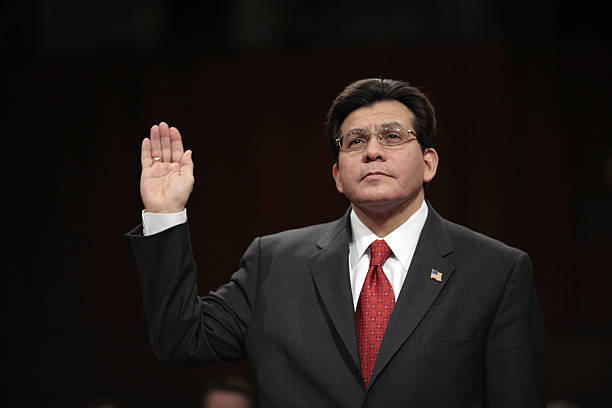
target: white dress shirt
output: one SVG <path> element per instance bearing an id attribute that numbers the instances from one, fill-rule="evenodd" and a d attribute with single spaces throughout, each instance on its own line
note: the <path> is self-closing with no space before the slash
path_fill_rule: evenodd
<path id="1" fill-rule="evenodd" d="M 417 243 L 428 214 L 428 209 L 424 200 L 421 207 L 405 222 L 385 237 L 378 237 L 362 223 L 355 212 L 351 210 L 350 219 L 352 230 L 352 238 L 349 244 L 349 274 L 353 298 L 354 308 L 356 309 L 360 293 L 369 269 L 370 256 L 369 247 L 372 242 L 378 239 L 384 239 L 393 252 L 383 266 L 383 271 L 390 282 L 397 300 L 415 251 Z"/>
<path id="2" fill-rule="evenodd" d="M 144 210 L 142 212 L 143 235 L 146 236 L 155 234 L 187 221 L 187 217 L 186 208 L 182 211 L 177 213 L 151 213 Z"/>
<path id="3" fill-rule="evenodd" d="M 391 283 L 396 300 L 397 300 L 415 251 L 418 240 L 428 214 L 428 209 L 424 200 L 421 207 L 404 223 L 385 237 L 378 237 L 364 225 L 353 210 L 351 210 L 350 219 L 352 230 L 352 238 L 349 244 L 349 274 L 353 299 L 354 307 L 356 309 L 360 293 L 368 271 L 370 258 L 369 245 L 377 239 L 384 239 L 391 249 L 393 253 L 383 266 L 383 271 Z M 152 235 L 187 221 L 186 208 L 181 213 L 161 214 L 142 211 L 143 231 L 144 236 Z"/>

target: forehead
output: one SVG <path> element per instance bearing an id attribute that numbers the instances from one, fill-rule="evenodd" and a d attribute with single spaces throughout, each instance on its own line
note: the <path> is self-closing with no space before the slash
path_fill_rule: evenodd
<path id="1" fill-rule="evenodd" d="M 349 114 L 342 123 L 340 129 L 342 133 L 356 128 L 373 130 L 383 123 L 397 122 L 408 128 L 413 128 L 415 117 L 411 110 L 403 104 L 395 100 L 383 101 L 357 109 Z"/>

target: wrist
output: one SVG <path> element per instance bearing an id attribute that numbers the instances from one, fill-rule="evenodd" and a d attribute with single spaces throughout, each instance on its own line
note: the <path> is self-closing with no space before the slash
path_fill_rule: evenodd
<path id="1" fill-rule="evenodd" d="M 179 208 L 158 209 L 147 209 L 146 206 L 144 210 L 146 213 L 159 214 L 171 214 L 183 212 L 185 209 L 185 207 Z"/>

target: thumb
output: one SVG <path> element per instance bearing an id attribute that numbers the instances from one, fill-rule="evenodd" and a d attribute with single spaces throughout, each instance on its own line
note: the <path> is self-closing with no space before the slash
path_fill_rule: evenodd
<path id="1" fill-rule="evenodd" d="M 181 163 L 181 167 L 186 166 L 193 168 L 193 160 L 191 159 L 191 155 L 194 153 L 190 150 L 186 150 L 182 157 L 180 163 Z"/>
<path id="2" fill-rule="evenodd" d="M 192 151 L 190 150 L 186 150 L 188 151 L 185 151 L 180 160 L 180 164 L 181 170 L 185 169 L 186 170 L 192 171 L 194 166 L 192 158 Z"/>

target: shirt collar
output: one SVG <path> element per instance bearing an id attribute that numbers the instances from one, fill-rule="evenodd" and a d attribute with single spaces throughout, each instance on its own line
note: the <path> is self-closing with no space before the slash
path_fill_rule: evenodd
<path id="1" fill-rule="evenodd" d="M 378 237 L 363 223 L 352 209 L 350 215 L 354 247 L 356 251 L 357 259 L 362 257 L 372 242 L 378 239 L 384 239 L 393 252 L 393 256 L 397 259 L 405 270 L 408 269 L 412 256 L 428 214 L 428 208 L 424 200 L 420 208 L 407 220 L 401 225 L 385 237 Z"/>

